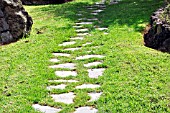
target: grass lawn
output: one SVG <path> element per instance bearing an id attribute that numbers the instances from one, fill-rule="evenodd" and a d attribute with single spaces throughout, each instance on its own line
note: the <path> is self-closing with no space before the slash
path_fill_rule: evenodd
<path id="1" fill-rule="evenodd" d="M 94 24 L 97 26 L 109 27 L 109 34 L 105 35 L 101 32 L 94 29 L 90 26 L 85 26 L 90 29 L 91 36 L 86 37 L 84 41 L 77 41 L 77 45 L 67 46 L 68 47 L 77 47 L 87 42 L 92 42 L 92 45 L 97 46 L 101 46 L 100 49 L 95 49 L 89 46 L 85 47 L 80 51 L 71 52 L 67 51 L 66 52 L 71 54 L 71 58 L 59 57 L 61 63 L 72 62 L 78 65 L 76 70 L 78 73 L 78 77 L 69 77 L 65 79 L 75 79 L 81 82 L 69 84 L 64 90 L 55 90 L 49 91 L 45 88 L 49 85 L 58 85 L 55 83 L 49 83 L 48 80 L 60 79 L 54 75 L 55 70 L 48 68 L 48 66 L 54 64 L 48 61 L 54 57 L 51 52 L 62 52 L 64 48 L 57 45 L 63 43 L 61 42 L 69 41 L 71 36 L 76 36 L 75 29 L 72 27 L 78 19 L 77 13 L 81 10 L 86 11 L 87 9 L 83 7 L 99 0 L 75 0 L 77 1 L 59 5 L 26 6 L 25 7 L 26 9 L 33 18 L 34 23 L 30 37 L 22 39 L 18 42 L 3 46 L 0 46 L 0 113 L 39 113 L 32 108 L 32 104 L 37 103 L 63 109 L 62 113 L 69 113 L 74 111 L 76 107 L 83 106 L 95 106 L 99 111 L 99 113 L 146 113 L 150 112 L 157 113 L 165 113 L 170 112 L 170 62 L 169 64 L 170 54 L 160 52 L 146 47 L 143 44 L 143 37 L 141 33 L 145 26 L 149 21 L 150 15 L 163 4 L 160 0 L 124 0 L 118 4 L 109 6 L 98 17 L 101 21 Z M 92 59 L 79 61 L 71 60 L 77 56 L 88 54 L 89 49 L 94 54 L 99 54 L 107 56 L 101 60 L 105 62 L 98 67 L 107 67 L 103 76 L 99 77 L 97 80 L 89 79 L 87 75 L 87 68 L 83 67 L 84 63 L 95 61 L 100 59 Z M 91 97 L 87 96 L 87 92 L 94 91 L 89 89 L 85 90 L 75 90 L 74 87 L 83 83 L 92 83 L 101 84 L 100 88 L 95 89 L 96 92 L 102 91 L 103 93 L 99 100 L 95 102 L 86 102 Z M 71 92 L 69 91 L 75 92 L 77 96 L 74 100 L 74 104 L 68 105 L 54 102 L 48 94 L 57 94 Z M 89 17 L 88 13 L 86 16 Z"/>

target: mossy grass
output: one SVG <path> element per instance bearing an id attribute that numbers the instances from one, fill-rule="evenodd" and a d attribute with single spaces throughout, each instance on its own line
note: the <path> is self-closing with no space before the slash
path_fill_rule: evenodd
<path id="1" fill-rule="evenodd" d="M 3 46 L 0 47 L 0 113 L 39 113 L 33 109 L 32 104 L 38 103 L 42 105 L 46 105 L 58 108 L 62 108 L 62 113 L 69 113 L 74 111 L 76 107 L 85 106 L 95 106 L 99 111 L 99 113 L 129 113 L 134 112 L 145 113 L 150 112 L 163 113 L 170 112 L 170 105 L 169 101 L 170 95 L 169 89 L 170 85 L 170 73 L 169 54 L 160 52 L 146 47 L 143 44 L 143 38 L 141 32 L 149 21 L 150 15 L 163 4 L 160 0 L 124 0 L 117 4 L 107 6 L 106 10 L 98 15 L 100 22 L 95 22 L 94 25 L 102 27 L 108 27 L 108 35 L 104 35 L 102 31 L 95 30 L 92 25 L 83 26 L 90 29 L 91 35 L 85 37 L 84 41 L 79 41 L 74 45 L 63 47 L 57 46 L 63 42 L 68 41 L 70 37 L 76 36 L 75 30 L 72 26 L 78 21 L 79 16 L 76 15 L 80 9 L 86 11 L 85 7 L 99 0 L 78 0 L 70 3 L 55 5 L 31 6 L 25 6 L 26 9 L 30 14 L 33 17 L 34 23 L 31 34 L 29 38 L 22 39 L 15 43 Z M 78 68 L 74 69 L 79 73 L 76 77 L 66 77 L 67 80 L 72 79 L 80 81 L 76 83 L 66 83 L 67 87 L 63 90 L 53 90 L 49 91 L 45 88 L 50 85 L 57 85 L 61 83 L 50 82 L 48 81 L 62 78 L 55 75 L 54 72 L 62 69 L 50 69 L 48 66 L 61 63 L 66 63 L 71 62 L 76 64 Z M 103 61 L 102 65 L 96 66 L 99 68 L 106 68 L 106 69 L 103 75 L 97 79 L 89 79 L 87 69 L 82 65 L 94 61 Z M 77 95 L 74 100 L 74 104 L 68 105 L 61 103 L 54 102 L 50 95 L 51 94 L 56 94 L 67 93 L 69 92 L 73 92 Z M 49 60 L 56 57 L 52 55 L 53 52 L 63 52 L 71 54 L 71 57 L 57 57 L 61 61 L 58 63 L 51 63 Z M 101 59 L 95 58 L 84 60 L 74 60 L 78 56 L 86 55 L 87 54 L 95 54 L 104 55 L 105 57 Z M 95 84 L 100 84 L 101 88 L 91 89 L 75 89 L 75 87 L 84 83 Z M 90 98 L 86 93 L 95 92 L 102 92 L 103 92 L 99 100 L 94 102 L 87 102 Z M 83 49 L 72 52 L 68 51 L 63 51 L 64 48 L 71 47 L 78 47 L 87 42 L 92 42 L 92 44 L 81 48 Z M 94 46 L 100 46 L 100 49 L 92 48 Z M 82 16 L 90 17 L 88 13 Z M 92 51 L 89 53 L 86 51 Z"/>

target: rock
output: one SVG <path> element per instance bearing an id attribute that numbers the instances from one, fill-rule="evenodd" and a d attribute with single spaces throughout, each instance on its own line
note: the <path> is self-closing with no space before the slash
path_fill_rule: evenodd
<path id="1" fill-rule="evenodd" d="M 152 17 L 151 15 L 150 25 L 149 29 L 145 32 L 144 37 L 145 46 L 155 49 L 165 52 L 170 52 L 170 23 L 166 20 L 164 18 L 160 18 L 163 16 L 167 16 L 168 15 L 169 17 L 169 13 L 166 13 L 166 10 L 169 9 L 170 9 L 170 5 L 169 7 L 167 6 L 168 7 L 158 9 L 157 11 L 153 13 Z"/>
<path id="2" fill-rule="evenodd" d="M 30 33 L 33 22 L 32 19 L 25 10 L 22 5 L 21 1 L 19 0 L 0 0 L 0 44 L 8 44 L 8 43 L 16 41 L 21 38 L 29 34 Z"/>

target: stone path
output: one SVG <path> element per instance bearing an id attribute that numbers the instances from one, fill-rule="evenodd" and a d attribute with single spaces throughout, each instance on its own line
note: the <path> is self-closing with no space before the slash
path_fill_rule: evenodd
<path id="1" fill-rule="evenodd" d="M 78 78 L 76 78 L 79 74 L 77 70 L 77 64 L 73 62 L 76 61 L 80 62 L 81 60 L 85 60 L 93 58 L 96 58 L 100 60 L 98 60 L 93 62 L 89 62 L 83 65 L 86 70 L 87 70 L 89 79 L 98 79 L 101 75 L 102 77 L 105 70 L 105 68 L 94 68 L 102 64 L 105 57 L 104 55 L 92 54 L 81 55 L 76 57 L 77 58 L 73 58 L 71 54 L 65 53 L 52 53 L 54 56 L 54 58 L 50 59 L 50 62 L 55 63 L 59 63 L 56 65 L 49 66 L 49 68 L 53 68 L 55 71 L 56 69 L 55 74 L 56 76 L 61 78 L 62 79 L 53 80 L 49 80 L 49 83 L 57 83 L 57 85 L 51 85 L 47 86 L 47 90 L 51 91 L 54 90 L 58 89 L 62 90 L 66 89 L 69 84 L 74 83 L 78 83 L 82 80 L 78 80 Z M 75 31 L 77 32 L 77 36 L 69 38 L 72 40 L 68 42 L 64 42 L 58 45 L 62 47 L 64 51 L 73 51 L 71 52 L 78 51 L 82 51 L 81 49 L 86 47 L 87 46 L 92 44 L 94 42 L 87 42 L 78 47 L 70 47 L 70 46 L 76 44 L 78 40 L 84 40 L 88 34 L 89 35 L 90 35 L 89 30 L 88 28 L 84 28 L 84 25 L 93 25 L 94 22 L 99 20 L 96 16 L 103 12 L 106 7 L 104 4 L 94 4 L 90 6 L 86 6 L 87 11 L 89 12 L 79 11 L 76 16 L 79 16 L 78 22 L 73 26 L 76 30 Z M 74 89 L 78 90 L 89 89 L 94 90 L 91 92 L 87 92 L 87 93 L 90 98 L 86 103 L 96 101 L 102 96 L 103 91 L 99 89 L 102 86 L 99 84 L 83 83 L 81 82 L 80 84 L 74 87 Z M 60 103 L 67 104 L 67 105 L 74 104 L 74 99 L 75 99 L 77 95 L 76 94 L 73 89 L 73 91 L 60 94 L 52 94 L 50 95 L 54 102 Z M 34 104 L 33 107 L 36 110 L 46 113 L 57 113 L 63 110 L 65 108 L 62 108 L 58 109 L 53 107 L 40 105 L 38 104 Z M 78 108 L 75 108 L 75 109 L 74 113 L 96 113 L 98 112 L 97 108 L 94 108 L 95 105 L 91 106 L 82 106 Z M 72 63 L 69 62 L 65 63 L 60 63 L 60 59 L 61 57 L 72 58 Z M 87 13 L 90 12 L 89 14 L 94 16 L 95 17 L 91 18 L 83 17 L 83 13 Z M 104 31 L 108 30 L 108 28 L 99 28 L 99 27 L 95 29 L 97 30 Z M 89 46 L 92 48 L 98 48 L 101 46 Z M 95 92 L 95 89 L 98 89 L 98 90 L 100 92 Z M 71 77 L 73 79 L 68 79 L 67 77 Z M 102 33 L 106 34 L 108 33 L 104 32 Z M 69 49 L 66 47 L 69 46 Z M 91 51 L 86 51 L 89 52 Z M 93 69 L 91 68 L 94 67 Z"/>

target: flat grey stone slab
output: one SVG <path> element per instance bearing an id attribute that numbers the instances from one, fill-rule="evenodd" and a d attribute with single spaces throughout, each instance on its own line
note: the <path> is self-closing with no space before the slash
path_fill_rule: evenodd
<path id="1" fill-rule="evenodd" d="M 79 16 L 82 16 L 84 14 L 79 13 L 75 15 Z"/>
<path id="2" fill-rule="evenodd" d="M 61 44 L 59 44 L 59 46 L 63 46 L 72 45 L 76 43 L 75 41 L 70 41 L 72 42 L 65 42 Z"/>
<path id="3" fill-rule="evenodd" d="M 88 42 L 84 44 L 81 45 L 84 46 L 89 45 L 93 43 L 90 42 Z"/>
<path id="4" fill-rule="evenodd" d="M 54 56 L 63 56 L 68 57 L 72 55 L 65 53 L 64 53 L 53 53 Z"/>
<path id="5" fill-rule="evenodd" d="M 57 113 L 61 111 L 61 109 L 54 108 L 49 106 L 42 106 L 38 104 L 33 104 L 35 105 L 32 105 L 34 109 L 44 113 Z"/>
<path id="6" fill-rule="evenodd" d="M 96 28 L 101 31 L 108 30 L 108 28 Z"/>
<path id="7" fill-rule="evenodd" d="M 88 18 L 90 19 L 86 18 L 81 18 L 77 20 L 82 20 L 93 21 L 97 21 L 99 19 L 97 18 Z"/>
<path id="8" fill-rule="evenodd" d="M 50 66 L 48 67 L 53 68 L 62 68 L 75 69 L 76 67 L 74 66 L 77 66 L 73 63 L 64 63 L 66 64 L 61 64 Z"/>
<path id="9" fill-rule="evenodd" d="M 75 31 L 77 32 L 88 32 L 88 29 L 86 28 L 82 29 L 79 29 Z"/>
<path id="10" fill-rule="evenodd" d="M 91 10 L 96 9 L 95 7 L 88 7 L 87 9 Z"/>
<path id="11" fill-rule="evenodd" d="M 99 111 L 97 109 L 90 107 L 80 107 L 79 109 L 78 107 L 74 113 L 97 113 Z"/>
<path id="12" fill-rule="evenodd" d="M 98 15 L 98 13 L 90 13 L 93 15 Z"/>
<path id="13" fill-rule="evenodd" d="M 87 67 L 96 66 L 100 64 L 102 64 L 102 62 L 94 62 L 90 63 L 84 64 L 84 67 Z"/>
<path id="14" fill-rule="evenodd" d="M 76 89 L 88 89 L 86 88 L 90 89 L 88 88 L 92 89 L 95 88 L 99 88 L 100 86 L 101 85 L 93 84 L 83 84 L 79 86 L 76 86 Z"/>
<path id="15" fill-rule="evenodd" d="M 97 9 L 99 10 L 94 10 L 93 13 L 99 13 L 104 11 L 105 10 Z"/>
<path id="16" fill-rule="evenodd" d="M 102 93 L 103 92 L 98 93 L 92 92 L 93 93 L 88 93 L 88 95 L 92 98 L 87 102 L 90 102 L 95 101 L 99 99 Z"/>
<path id="17" fill-rule="evenodd" d="M 74 80 L 49 80 L 49 82 L 57 82 L 61 83 L 59 82 L 64 83 L 75 83 L 80 81 Z"/>
<path id="18" fill-rule="evenodd" d="M 55 86 L 49 86 L 48 85 L 47 90 L 58 89 L 66 89 L 64 88 L 68 85 L 62 84 Z"/>
<path id="19" fill-rule="evenodd" d="M 79 33 L 76 35 L 81 36 L 85 36 L 90 34 L 88 33 Z"/>
<path id="20" fill-rule="evenodd" d="M 103 72 L 106 70 L 104 68 L 101 68 L 97 69 L 88 69 L 88 76 L 91 78 L 98 78 L 98 77 L 103 75 Z"/>
<path id="21" fill-rule="evenodd" d="M 59 94 L 58 95 L 56 94 L 51 95 L 53 98 L 55 102 L 61 102 L 67 104 L 72 104 L 73 102 L 73 98 L 74 100 L 75 94 L 72 92 L 69 93 Z"/>
<path id="22" fill-rule="evenodd" d="M 55 63 L 60 61 L 60 60 L 53 58 L 55 59 L 50 59 L 50 62 L 54 62 Z"/>
<path id="23" fill-rule="evenodd" d="M 108 35 L 110 33 L 104 32 L 105 35 Z"/>
<path id="24" fill-rule="evenodd" d="M 80 28 L 83 28 L 83 26 L 73 26 L 73 28 L 78 28 L 76 29 Z"/>
<path id="25" fill-rule="evenodd" d="M 77 72 L 75 71 L 55 71 L 55 75 L 61 77 L 75 76 L 77 76 Z"/>
<path id="26" fill-rule="evenodd" d="M 93 22 L 79 22 L 81 23 L 76 23 L 76 25 L 84 25 L 93 24 Z"/>
<path id="27" fill-rule="evenodd" d="M 74 38 L 70 38 L 70 40 L 83 40 L 85 38 L 83 37 L 72 37 Z"/>
<path id="28" fill-rule="evenodd" d="M 80 60 L 92 58 L 104 58 L 106 56 L 98 55 L 86 55 L 84 56 L 80 56 L 76 58 L 76 60 Z"/>
<path id="29" fill-rule="evenodd" d="M 82 49 L 81 47 L 76 47 L 78 48 L 68 48 L 63 50 L 71 51 L 74 51 Z"/>

